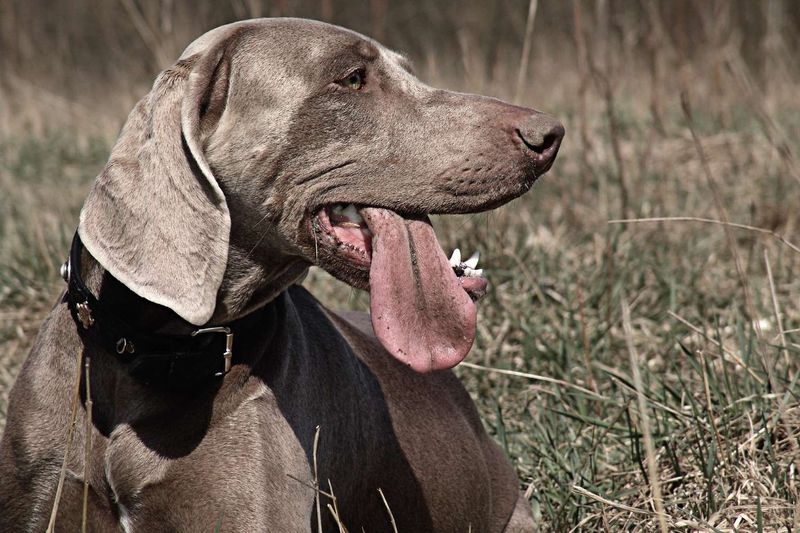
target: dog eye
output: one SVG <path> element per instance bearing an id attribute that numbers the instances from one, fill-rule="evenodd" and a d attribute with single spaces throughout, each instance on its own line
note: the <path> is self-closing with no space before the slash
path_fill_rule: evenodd
<path id="1" fill-rule="evenodd" d="M 364 69 L 359 69 L 352 72 L 339 82 L 342 86 L 355 91 L 358 91 L 362 89 L 365 83 L 366 74 Z"/>

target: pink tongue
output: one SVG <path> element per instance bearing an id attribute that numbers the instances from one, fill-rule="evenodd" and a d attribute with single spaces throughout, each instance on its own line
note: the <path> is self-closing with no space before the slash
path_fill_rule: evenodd
<path id="1" fill-rule="evenodd" d="M 428 221 L 406 220 L 388 209 L 368 208 L 361 211 L 372 233 L 372 256 L 370 273 L 371 317 L 374 331 L 383 346 L 395 357 L 419 372 L 450 368 L 462 361 L 473 344 L 476 325 L 476 307 L 459 282 L 438 242 Z"/>

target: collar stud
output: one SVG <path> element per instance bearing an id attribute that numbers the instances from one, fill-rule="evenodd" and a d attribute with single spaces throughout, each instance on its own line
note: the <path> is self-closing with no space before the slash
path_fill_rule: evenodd
<path id="1" fill-rule="evenodd" d="M 59 271 L 60 275 L 65 282 L 69 283 L 70 279 L 71 269 L 69 258 L 61 265 Z"/>
<path id="2" fill-rule="evenodd" d="M 85 301 L 80 303 L 76 304 L 76 307 L 78 318 L 84 328 L 85 329 L 89 329 L 95 322 L 88 304 L 89 303 Z"/>

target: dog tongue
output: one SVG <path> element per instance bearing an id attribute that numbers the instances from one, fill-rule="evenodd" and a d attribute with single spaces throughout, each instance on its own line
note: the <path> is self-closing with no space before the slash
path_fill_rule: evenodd
<path id="1" fill-rule="evenodd" d="M 372 233 L 372 255 L 370 273 L 371 318 L 374 331 L 383 346 L 395 357 L 419 372 L 450 368 L 462 361 L 474 342 L 477 308 L 462 287 L 439 244 L 428 220 L 406 220 L 388 209 L 366 208 L 361 211 Z"/>

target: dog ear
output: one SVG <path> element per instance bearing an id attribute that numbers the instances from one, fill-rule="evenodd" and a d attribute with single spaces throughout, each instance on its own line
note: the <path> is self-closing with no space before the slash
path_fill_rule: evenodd
<path id="1" fill-rule="evenodd" d="M 223 35 L 203 50 L 181 60 L 158 76 L 150 93 L 138 103 L 129 116 L 106 166 L 95 182 L 81 212 L 78 232 L 86 248 L 107 271 L 139 296 L 167 307 L 192 324 L 203 325 L 212 317 L 227 261 L 230 227 L 230 217 L 225 197 L 204 155 L 203 143 L 216 126 L 225 110 L 229 82 L 231 38 Z"/>

